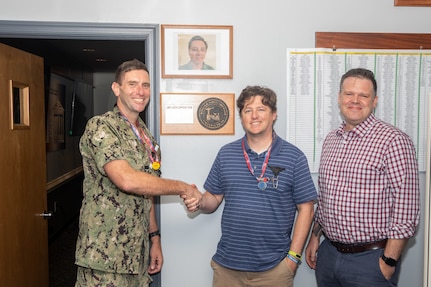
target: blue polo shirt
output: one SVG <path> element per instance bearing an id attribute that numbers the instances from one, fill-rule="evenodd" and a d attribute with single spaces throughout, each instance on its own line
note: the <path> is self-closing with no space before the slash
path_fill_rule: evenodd
<path id="1" fill-rule="evenodd" d="M 317 195 L 311 176 L 307 160 L 303 152 L 295 146 L 276 136 L 271 150 L 267 168 L 264 177 L 273 178 L 279 169 L 278 186 L 274 185 L 272 180 L 268 181 L 266 189 L 262 190 L 258 188 L 257 179 L 253 176 L 248 168 L 243 154 L 242 141 L 244 139 L 245 148 L 256 176 L 260 176 L 266 153 L 258 154 L 250 149 L 245 138 L 237 140 L 222 147 L 218 153 L 203 187 L 210 193 L 224 195 L 225 204 L 221 221 L 222 234 L 213 260 L 224 267 L 236 270 L 253 272 L 269 270 L 281 262 L 286 256 L 289 250 L 291 241 L 291 235 L 296 213 L 296 205 L 315 200 Z"/>

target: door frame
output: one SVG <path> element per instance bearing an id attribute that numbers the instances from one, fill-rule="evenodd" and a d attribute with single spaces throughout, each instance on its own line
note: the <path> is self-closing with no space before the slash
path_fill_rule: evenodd
<path id="1" fill-rule="evenodd" d="M 160 94 L 160 70 L 159 65 L 160 61 L 159 36 L 159 24 L 153 24 L 106 23 L 74 22 L 53 22 L 31 21 L 10 21 L 0 20 L 0 38 L 22 38 L 45 39 L 95 40 L 143 40 L 145 48 L 145 62 L 148 68 L 150 76 L 150 84 L 152 88 L 151 98 L 146 110 L 146 120 L 147 126 L 157 141 L 160 142 L 159 127 L 160 129 L 159 114 L 160 98 L 156 96 Z M 150 286 L 161 287 L 161 278 L 160 273 L 153 277 L 154 281 Z M 155 200 L 156 213 L 158 221 L 160 221 L 160 210 L 159 199 L 158 196 Z"/>
<path id="2" fill-rule="evenodd" d="M 152 90 L 151 99 L 147 108 L 147 125 L 157 141 L 159 141 L 159 128 L 160 124 L 158 115 L 159 111 L 159 97 L 155 96 L 160 94 L 159 83 L 159 62 L 160 57 L 159 48 L 159 24 L 153 24 L 96 23 L 82 22 L 51 22 L 29 21 L 10 21 L 0 20 L 0 38 L 23 38 L 46 39 L 94 40 L 143 40 L 145 44 L 145 62 L 149 70 L 151 86 Z"/>

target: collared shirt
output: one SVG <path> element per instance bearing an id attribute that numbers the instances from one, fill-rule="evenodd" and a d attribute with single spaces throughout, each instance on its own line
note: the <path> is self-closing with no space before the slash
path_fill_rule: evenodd
<path id="1" fill-rule="evenodd" d="M 418 167 L 414 145 L 408 135 L 396 128 L 378 119 L 374 115 L 370 115 L 366 120 L 350 131 L 344 131 L 345 122 L 336 130 L 330 132 L 324 141 L 318 178 L 319 190 L 318 207 L 316 213 L 316 220 L 322 227 L 323 232 L 330 240 L 345 243 L 359 243 L 376 241 L 388 238 L 397 239 L 409 238 L 414 235 L 420 214 Z"/>
<path id="2" fill-rule="evenodd" d="M 151 199 L 147 196 L 125 193 L 112 183 L 104 171 L 104 164 L 114 160 L 126 160 L 133 168 L 159 176 L 159 173 L 149 168 L 150 162 L 147 150 L 116 107 L 103 115 L 93 117 L 88 122 L 84 133 L 80 140 L 80 149 L 83 159 L 83 167 L 85 176 L 83 187 L 84 196 L 80 213 L 80 225 L 76 251 L 76 265 L 109 272 L 129 274 L 139 274 L 147 270 L 149 254 L 149 214 L 152 206 Z M 139 125 L 155 145 L 157 144 L 142 120 L 139 118 Z M 143 275 L 149 278 L 148 274 Z"/>
<path id="3" fill-rule="evenodd" d="M 225 203 L 222 218 L 222 235 L 213 259 L 219 264 L 229 269 L 254 272 L 269 270 L 281 262 L 286 256 L 289 250 L 291 239 L 291 234 L 298 204 L 316 200 L 317 194 L 310 173 L 306 157 L 301 150 L 276 135 L 273 143 L 264 177 L 269 178 L 266 189 L 259 189 L 256 176 L 260 176 L 267 152 L 258 154 L 250 149 L 245 138 L 237 140 L 222 147 L 217 155 L 204 186 L 207 191 L 216 194 L 223 194 Z M 244 140 L 244 146 L 255 174 L 251 173 L 247 166 L 242 147 L 242 140 Z M 272 181 L 277 178 L 278 186 Z"/>
<path id="4" fill-rule="evenodd" d="M 179 67 L 179 70 L 193 70 L 193 64 L 191 61 Z M 201 69 L 202 70 L 213 70 L 215 69 L 211 66 L 205 63 L 203 63 L 203 65 Z"/>

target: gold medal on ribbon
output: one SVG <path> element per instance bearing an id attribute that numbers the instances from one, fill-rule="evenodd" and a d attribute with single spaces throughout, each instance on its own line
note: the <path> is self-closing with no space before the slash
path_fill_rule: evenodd
<path id="1" fill-rule="evenodd" d="M 161 165 L 160 166 L 160 162 L 156 161 L 154 162 L 153 162 L 151 167 L 152 167 L 153 170 L 159 170 Z"/>

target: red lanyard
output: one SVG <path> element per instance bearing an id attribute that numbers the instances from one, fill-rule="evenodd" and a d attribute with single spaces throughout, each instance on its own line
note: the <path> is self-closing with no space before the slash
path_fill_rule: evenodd
<path id="1" fill-rule="evenodd" d="M 131 124 L 125 116 L 120 112 L 121 113 L 124 120 L 128 122 L 134 133 L 144 146 L 150 159 L 151 163 L 151 168 L 155 170 L 159 170 L 161 165 L 158 156 L 158 154 L 154 146 L 149 138 L 145 133 L 142 128 L 138 127 L 138 121 L 136 122 L 136 126 Z"/>
<path id="2" fill-rule="evenodd" d="M 153 144 L 141 127 L 138 127 L 139 134 L 138 132 L 137 136 L 144 145 L 146 148 L 146 149 L 151 161 L 153 164 L 157 162 L 160 166 L 160 163 L 158 158 L 158 154 Z M 132 124 L 132 128 L 136 135 L 135 128 Z M 142 136 L 143 136 L 147 145 L 145 145 L 144 140 L 143 142 Z M 154 166 L 151 168 L 155 169 L 159 169 Z M 154 154 L 154 158 L 153 156 Z"/>
<path id="3" fill-rule="evenodd" d="M 254 169 L 252 168 L 250 160 L 245 148 L 244 137 L 242 140 L 242 146 L 244 157 L 246 161 L 247 166 L 251 174 L 256 178 L 258 182 L 263 180 L 264 181 L 266 182 L 268 179 L 263 177 L 265 173 L 268 163 L 269 160 L 272 147 L 272 142 L 266 154 L 264 162 L 262 165 L 262 172 L 260 176 L 261 177 L 256 177 L 254 173 Z"/>

